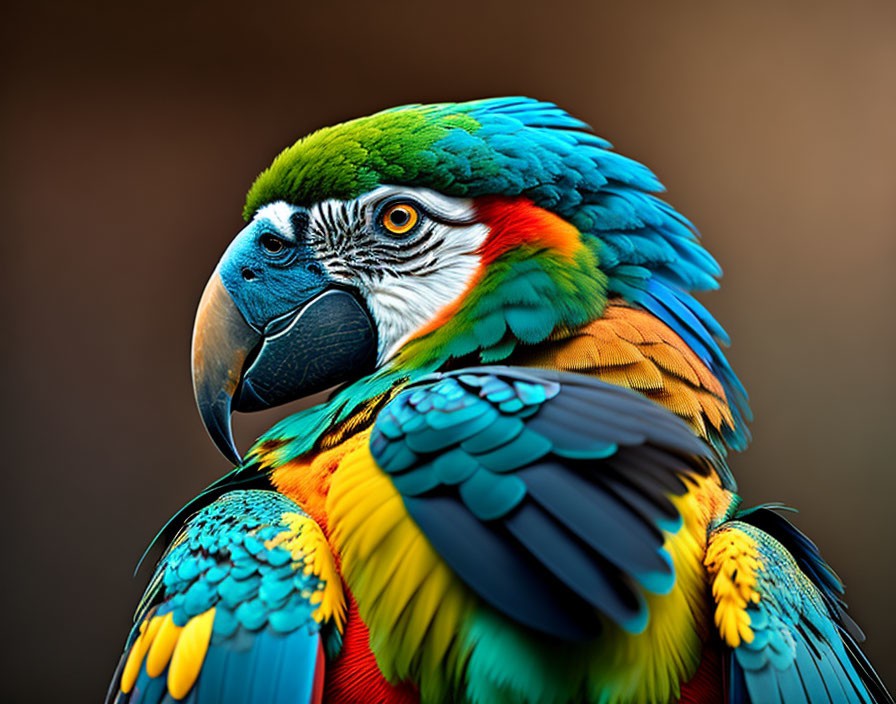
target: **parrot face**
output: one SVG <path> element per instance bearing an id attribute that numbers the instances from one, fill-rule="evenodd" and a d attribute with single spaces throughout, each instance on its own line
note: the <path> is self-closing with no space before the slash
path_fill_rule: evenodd
<path id="1" fill-rule="evenodd" d="M 714 339 L 725 334 L 687 292 L 716 287 L 717 265 L 700 246 L 691 224 L 648 192 L 662 189 L 653 174 L 642 165 L 616 154 L 584 124 L 553 105 L 527 99 L 495 99 L 468 103 L 406 106 L 319 130 L 282 152 L 252 186 L 243 212 L 248 223 L 226 250 L 204 292 L 193 332 L 193 386 L 202 418 L 218 448 L 235 463 L 242 461 L 230 433 L 230 412 L 268 408 L 374 374 L 441 368 L 448 360 L 466 358 L 479 363 L 500 363 L 522 346 L 539 344 L 555 333 L 574 330 L 600 317 L 610 295 L 642 307 L 693 339 L 704 360 L 736 398 L 742 392 Z"/>
<path id="2" fill-rule="evenodd" d="M 224 255 L 220 271 L 225 287 L 250 325 L 259 330 L 329 287 L 340 287 L 353 292 L 370 312 L 377 334 L 377 363 L 388 360 L 408 335 L 464 292 L 480 264 L 479 250 L 489 229 L 479 221 L 472 200 L 444 196 L 430 189 L 383 186 L 352 201 L 328 200 L 305 209 L 280 201 L 262 207 Z"/>
<path id="3" fill-rule="evenodd" d="M 353 201 L 326 201 L 311 208 L 307 240 L 329 277 L 338 284 L 358 292 L 374 320 L 378 338 L 377 363 L 382 364 L 392 357 L 409 335 L 429 321 L 441 309 L 463 294 L 480 265 L 479 251 L 489 228 L 478 222 L 473 200 L 445 196 L 429 189 L 383 186 Z M 267 208 L 284 207 L 282 203 Z"/>
<path id="4" fill-rule="evenodd" d="M 425 188 L 383 186 L 350 201 L 326 200 L 306 209 L 280 201 L 263 206 L 227 249 L 209 283 L 197 319 L 194 338 L 194 376 L 197 398 L 208 427 L 214 429 L 219 447 L 234 460 L 238 459 L 227 421 L 231 410 L 251 411 L 285 403 L 351 379 L 387 362 L 413 333 L 431 321 L 437 313 L 463 295 L 481 266 L 480 249 L 490 229 L 478 220 L 473 200 L 446 196 Z M 230 337 L 206 344 L 210 318 L 212 327 Z"/>

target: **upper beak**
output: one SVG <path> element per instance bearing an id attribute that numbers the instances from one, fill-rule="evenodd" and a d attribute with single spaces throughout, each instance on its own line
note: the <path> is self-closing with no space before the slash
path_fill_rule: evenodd
<path id="1" fill-rule="evenodd" d="M 194 393 L 203 423 L 216 446 L 234 465 L 243 462 L 232 437 L 231 411 L 254 411 L 293 401 L 368 373 L 374 366 L 377 348 L 375 327 L 364 305 L 347 290 L 329 287 L 296 302 L 296 307 L 266 322 L 261 332 L 249 325 L 216 270 L 204 291 L 197 314 L 193 333 L 192 366 Z"/>
<path id="2" fill-rule="evenodd" d="M 216 446 L 232 463 L 239 465 L 242 460 L 233 440 L 231 425 L 232 405 L 234 394 L 241 380 L 243 368 L 248 357 L 262 340 L 261 335 L 248 325 L 224 286 L 217 270 L 208 282 L 201 298 L 194 326 L 192 342 L 192 370 L 194 394 L 203 423 Z"/>

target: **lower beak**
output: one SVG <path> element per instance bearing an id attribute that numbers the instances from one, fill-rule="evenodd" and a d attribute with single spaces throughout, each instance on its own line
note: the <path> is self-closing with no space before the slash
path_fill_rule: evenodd
<path id="1" fill-rule="evenodd" d="M 373 369 L 377 350 L 375 327 L 364 306 L 350 293 L 342 289 L 328 288 L 300 302 L 297 307 L 267 323 L 261 333 L 248 324 L 216 271 L 207 285 L 202 297 L 194 326 L 192 362 L 194 394 L 204 424 L 215 445 L 234 465 L 243 462 L 232 438 L 231 411 L 255 411 L 296 400 L 343 382 L 359 378 Z"/>

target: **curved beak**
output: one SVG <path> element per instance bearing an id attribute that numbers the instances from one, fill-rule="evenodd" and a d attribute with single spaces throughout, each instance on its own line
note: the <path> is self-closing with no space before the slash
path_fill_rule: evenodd
<path id="1" fill-rule="evenodd" d="M 261 341 L 262 336 L 248 325 L 229 294 L 216 270 L 206 286 L 201 298 L 194 325 L 192 343 L 192 373 L 194 394 L 201 418 L 216 447 L 232 462 L 238 465 L 242 460 L 233 440 L 231 422 L 233 396 L 240 383 L 245 362 Z"/>
<path id="2" fill-rule="evenodd" d="M 366 309 L 355 296 L 343 289 L 328 287 L 297 302 L 296 307 L 266 323 L 261 333 L 248 323 L 216 270 L 204 291 L 197 314 L 193 333 L 192 366 L 194 393 L 201 418 L 216 447 L 237 466 L 242 460 L 233 440 L 230 417 L 233 411 L 249 412 L 268 408 L 299 399 L 345 381 L 356 379 L 373 369 L 377 348 L 375 327 Z"/>

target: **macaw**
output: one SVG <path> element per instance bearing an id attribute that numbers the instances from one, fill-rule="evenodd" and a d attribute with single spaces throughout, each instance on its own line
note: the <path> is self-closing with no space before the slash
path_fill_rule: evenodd
<path id="1" fill-rule="evenodd" d="M 584 123 L 552 104 L 521 97 L 398 107 L 311 133 L 280 153 L 250 188 L 243 212 L 247 224 L 225 251 L 201 298 L 193 336 L 193 380 L 198 407 L 210 436 L 236 467 L 183 508 L 160 535 L 170 541 L 147 588 L 109 693 L 109 702 L 386 703 L 600 703 L 863 704 L 893 701 L 857 644 L 864 637 L 845 612 L 842 584 L 814 545 L 771 504 L 744 510 L 726 456 L 748 443 L 748 397 L 722 352 L 728 336 L 692 293 L 716 288 L 720 270 L 688 220 L 656 195 L 663 187 L 648 168 L 615 152 Z M 327 400 L 279 421 L 242 457 L 231 434 L 231 414 L 277 406 L 336 386 Z"/>

